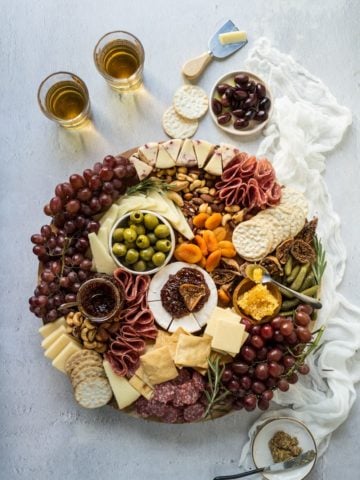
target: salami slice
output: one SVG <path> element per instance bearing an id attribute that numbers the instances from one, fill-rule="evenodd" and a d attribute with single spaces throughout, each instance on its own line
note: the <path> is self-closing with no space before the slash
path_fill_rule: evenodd
<path id="1" fill-rule="evenodd" d="M 164 413 L 162 417 L 162 420 L 167 423 L 180 423 L 182 420 L 182 411 L 170 405 L 166 405 Z"/>
<path id="2" fill-rule="evenodd" d="M 173 402 L 174 406 L 180 407 L 181 406 L 192 405 L 197 402 L 200 396 L 200 393 L 191 381 L 189 381 L 177 386 L 174 400 Z"/>
<path id="3" fill-rule="evenodd" d="M 199 392 L 203 392 L 205 389 L 205 380 L 203 376 L 199 373 L 196 371 L 194 371 L 192 375 L 192 380 L 191 380 L 194 386 Z"/>
<path id="4" fill-rule="evenodd" d="M 174 385 L 173 385 L 169 382 L 165 382 L 163 383 L 155 386 L 153 399 L 161 403 L 167 404 L 168 403 L 172 402 L 175 396 L 175 392 L 176 390 Z"/>
<path id="5" fill-rule="evenodd" d="M 193 405 L 189 406 L 185 408 L 183 413 L 185 422 L 194 422 L 200 420 L 203 416 L 205 412 L 205 406 L 200 403 L 196 403 Z"/>

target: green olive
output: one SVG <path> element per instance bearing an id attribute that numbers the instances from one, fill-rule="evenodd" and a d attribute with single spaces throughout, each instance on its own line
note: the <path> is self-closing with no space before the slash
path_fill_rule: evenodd
<path id="1" fill-rule="evenodd" d="M 151 259 L 155 252 L 154 248 L 150 247 L 147 248 L 142 250 L 141 250 L 139 254 L 141 259 L 148 262 Z"/>
<path id="2" fill-rule="evenodd" d="M 124 238 L 124 228 L 116 228 L 113 233 L 113 237 L 112 237 L 114 241 L 118 242 L 122 242 Z"/>
<path id="3" fill-rule="evenodd" d="M 136 224 L 138 224 L 142 222 L 143 220 L 143 213 L 141 211 L 135 210 L 137 211 L 133 211 L 130 215 L 130 221 Z"/>
<path id="4" fill-rule="evenodd" d="M 131 265 L 137 262 L 139 257 L 139 253 L 137 250 L 133 249 L 129 249 L 126 254 L 125 259 L 127 263 Z"/>
<path id="5" fill-rule="evenodd" d="M 142 235 L 146 234 L 146 232 L 145 228 L 143 224 L 130 224 L 130 228 L 134 229 L 136 231 L 137 235 Z"/>
<path id="6" fill-rule="evenodd" d="M 126 228 L 123 233 L 124 237 L 124 240 L 127 242 L 133 242 L 136 240 L 137 236 L 137 235 L 136 231 L 130 228 Z"/>
<path id="7" fill-rule="evenodd" d="M 157 241 L 155 246 L 158 251 L 166 253 L 170 251 L 172 246 L 172 245 L 170 240 L 162 239 Z"/>
<path id="8" fill-rule="evenodd" d="M 153 230 L 158 226 L 159 222 L 158 218 L 154 215 L 148 213 L 144 215 L 144 224 L 147 230 Z"/>
<path id="9" fill-rule="evenodd" d="M 147 268 L 146 263 L 142 260 L 138 260 L 133 266 L 132 268 L 136 271 L 141 272 L 143 272 L 148 269 Z"/>
<path id="10" fill-rule="evenodd" d="M 145 235 L 139 235 L 136 240 L 136 245 L 141 249 L 145 249 L 149 247 L 150 243 L 150 242 L 147 236 Z"/>
<path id="11" fill-rule="evenodd" d="M 162 265 L 165 261 L 166 257 L 164 253 L 162 252 L 156 252 L 152 257 L 152 261 L 156 267 L 158 267 Z"/>
<path id="12" fill-rule="evenodd" d="M 135 249 L 135 250 L 137 249 L 136 244 L 135 242 L 129 242 L 125 241 L 124 243 L 128 250 L 129 249 Z"/>
<path id="13" fill-rule="evenodd" d="M 126 255 L 127 249 L 126 245 L 122 243 L 114 243 L 112 249 L 113 254 L 119 257 L 122 257 Z"/>
<path id="14" fill-rule="evenodd" d="M 149 271 L 154 269 L 157 267 L 152 263 L 154 262 L 148 261 L 146 263 L 146 270 Z"/>
<path id="15" fill-rule="evenodd" d="M 147 236 L 149 240 L 151 245 L 155 245 L 157 240 L 157 238 L 155 234 L 156 233 L 150 232 L 146 234 L 148 235 Z"/>
<path id="16" fill-rule="evenodd" d="M 169 236 L 170 235 L 170 231 L 167 225 L 162 224 L 157 226 L 156 227 L 154 231 L 154 232 L 157 238 L 159 238 L 163 239 Z"/>

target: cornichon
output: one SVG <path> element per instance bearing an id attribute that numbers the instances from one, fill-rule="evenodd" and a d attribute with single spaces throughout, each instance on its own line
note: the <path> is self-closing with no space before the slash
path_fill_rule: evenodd
<path id="1" fill-rule="evenodd" d="M 304 289 L 306 289 L 313 286 L 316 283 L 315 278 L 313 271 L 310 271 L 305 278 L 303 284 L 301 288 Z"/>
<path id="2" fill-rule="evenodd" d="M 286 317 L 291 316 L 293 316 L 294 312 L 294 310 L 287 310 L 289 311 L 280 312 L 279 315 L 282 316 Z"/>
<path id="3" fill-rule="evenodd" d="M 318 292 L 318 285 L 315 285 L 302 291 L 301 293 L 308 296 L 312 297 L 316 297 Z"/>
<path id="4" fill-rule="evenodd" d="M 299 271 L 297 275 L 293 281 L 290 286 L 291 289 L 298 291 L 301 289 L 304 279 L 309 269 L 310 265 L 309 263 L 308 263 L 301 266 Z"/>
<path id="5" fill-rule="evenodd" d="M 285 276 L 287 277 L 291 274 L 292 268 L 292 257 L 290 254 L 289 257 L 286 263 L 284 268 Z"/>
<path id="6" fill-rule="evenodd" d="M 287 300 L 286 300 L 283 302 L 282 303 L 281 310 L 289 310 L 297 306 L 300 302 L 300 300 L 296 298 L 295 299 Z"/>
<path id="7" fill-rule="evenodd" d="M 288 284 L 290 284 L 294 281 L 300 270 L 300 265 L 296 265 L 292 270 L 290 275 L 286 278 Z"/>
<path id="8" fill-rule="evenodd" d="M 279 287 L 279 289 L 282 295 L 283 296 L 290 299 L 294 298 L 293 294 L 288 292 L 283 289 L 284 288 Z"/>

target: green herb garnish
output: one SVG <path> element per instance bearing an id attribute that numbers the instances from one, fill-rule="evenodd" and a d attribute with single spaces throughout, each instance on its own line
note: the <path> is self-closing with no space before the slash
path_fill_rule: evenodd
<path id="1" fill-rule="evenodd" d="M 205 392 L 206 400 L 207 398 L 208 404 L 206 410 L 204 414 L 204 418 L 211 417 L 212 419 L 214 412 L 225 412 L 229 410 L 229 406 L 224 402 L 226 398 L 230 393 L 224 386 L 221 381 L 221 378 L 226 365 L 220 366 L 220 358 L 216 358 L 213 362 L 209 359 L 208 364 L 209 366 L 207 376 L 208 374 L 208 388 Z"/>
<path id="2" fill-rule="evenodd" d="M 321 240 L 315 235 L 313 239 L 314 249 L 315 249 L 316 257 L 314 264 L 313 263 L 312 268 L 317 284 L 320 285 L 322 277 L 324 273 L 327 263 L 326 258 L 326 254 L 321 242 Z"/>
<path id="3" fill-rule="evenodd" d="M 161 179 L 154 177 L 150 177 L 143 180 L 137 184 L 128 188 L 126 191 L 126 195 L 143 194 L 147 194 L 152 191 L 160 192 L 164 192 L 170 190 L 169 183 Z"/>

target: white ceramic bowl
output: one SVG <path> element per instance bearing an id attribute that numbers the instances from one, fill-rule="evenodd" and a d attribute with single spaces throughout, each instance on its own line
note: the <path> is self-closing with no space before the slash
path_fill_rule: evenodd
<path id="1" fill-rule="evenodd" d="M 279 417 L 270 419 L 260 426 L 254 436 L 252 443 L 252 455 L 254 463 L 257 468 L 263 467 L 274 463 L 268 444 L 270 440 L 276 432 L 283 431 L 298 439 L 299 445 L 302 449 L 303 453 L 309 450 L 313 450 L 317 453 L 317 448 L 314 438 L 308 428 L 301 422 L 294 418 L 286 417 Z M 267 480 L 302 480 L 306 478 L 312 470 L 316 461 L 316 456 L 313 461 L 306 465 L 292 470 L 288 470 L 283 472 L 262 474 Z"/>
<path id="2" fill-rule="evenodd" d="M 260 133 L 269 121 L 273 111 L 273 98 L 269 87 L 265 81 L 253 73 L 246 71 L 233 71 L 224 75 L 217 80 L 212 88 L 210 95 L 210 103 L 209 108 L 211 116 L 215 124 L 221 129 L 228 133 L 239 136 L 246 137 L 254 136 Z M 239 74 L 244 74 L 248 75 L 250 80 L 253 80 L 257 83 L 261 83 L 265 86 L 266 92 L 266 96 L 271 100 L 271 105 L 268 114 L 268 118 L 264 122 L 260 123 L 253 120 L 249 121 L 249 126 L 241 130 L 235 129 L 233 123 L 235 117 L 233 115 L 231 122 L 226 125 L 220 125 L 217 120 L 217 118 L 212 109 L 212 101 L 214 98 L 219 99 L 220 97 L 216 89 L 217 85 L 223 83 L 227 83 L 232 86 L 235 85 L 234 77 Z"/>
<path id="3" fill-rule="evenodd" d="M 110 232 L 109 239 L 109 251 L 111 256 L 116 264 L 120 267 L 129 272 L 133 274 L 146 274 L 150 275 L 156 273 L 166 265 L 168 264 L 174 252 L 175 246 L 176 241 L 174 231 L 172 227 L 168 221 L 163 217 L 155 212 L 150 211 L 141 209 L 140 211 L 145 214 L 149 213 L 157 217 L 161 223 L 165 224 L 169 229 L 170 233 L 171 249 L 167 254 L 165 261 L 162 265 L 153 269 L 142 272 L 135 271 L 121 263 L 118 257 L 115 256 L 112 251 L 112 239 L 113 233 L 115 229 L 123 227 L 126 223 L 132 212 L 129 212 L 120 218 L 113 226 Z"/>

